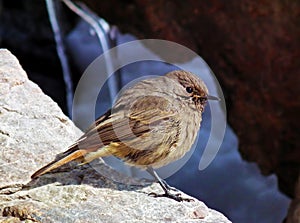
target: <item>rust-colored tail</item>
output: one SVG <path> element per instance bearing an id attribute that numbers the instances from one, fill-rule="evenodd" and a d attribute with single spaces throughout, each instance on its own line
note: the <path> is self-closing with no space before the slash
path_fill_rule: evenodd
<path id="1" fill-rule="evenodd" d="M 34 173 L 31 177 L 33 179 L 37 178 L 42 175 L 65 164 L 76 159 L 81 158 L 88 152 L 85 150 L 79 149 L 74 151 L 70 153 L 67 153 L 58 159 L 53 161 L 40 169 Z"/>

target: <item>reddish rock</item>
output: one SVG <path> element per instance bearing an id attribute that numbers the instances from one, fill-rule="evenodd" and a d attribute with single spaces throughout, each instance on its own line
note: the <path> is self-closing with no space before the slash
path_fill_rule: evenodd
<path id="1" fill-rule="evenodd" d="M 295 197 L 291 204 L 289 209 L 287 218 L 286 223 L 295 223 L 299 222 L 300 216 L 300 176 L 299 178 L 296 186 L 295 193 Z"/>

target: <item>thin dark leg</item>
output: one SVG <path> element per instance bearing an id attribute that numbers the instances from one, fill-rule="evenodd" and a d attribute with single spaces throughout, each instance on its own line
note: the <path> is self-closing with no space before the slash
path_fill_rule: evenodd
<path id="1" fill-rule="evenodd" d="M 167 197 L 175 200 L 180 202 L 183 201 L 193 201 L 193 199 L 186 198 L 182 198 L 181 195 L 181 193 L 173 194 L 170 192 L 171 190 L 175 191 L 179 191 L 177 189 L 170 186 L 164 180 L 159 177 L 157 173 L 152 169 L 154 168 L 148 167 L 147 170 L 147 172 L 153 176 L 157 181 L 160 185 L 164 191 L 166 193 L 162 194 L 150 193 L 149 195 L 156 197 Z"/>

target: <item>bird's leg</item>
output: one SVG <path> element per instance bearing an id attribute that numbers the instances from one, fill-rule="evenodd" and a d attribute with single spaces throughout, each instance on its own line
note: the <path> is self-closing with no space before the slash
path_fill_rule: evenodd
<path id="1" fill-rule="evenodd" d="M 167 183 L 166 181 L 160 178 L 161 182 L 163 183 L 166 188 L 166 189 L 170 191 L 171 190 L 176 192 L 180 192 L 179 191 L 177 188 L 173 187 L 168 184 Z M 156 171 L 155 173 L 157 174 Z"/>
<path id="2" fill-rule="evenodd" d="M 147 170 L 147 172 L 153 176 L 157 181 L 160 185 L 161 186 L 165 193 L 163 194 L 157 194 L 153 192 L 148 195 L 150 195 L 156 197 L 167 197 L 175 200 L 179 202 L 184 201 L 193 201 L 193 199 L 187 198 L 183 198 L 180 193 L 173 194 L 169 191 L 173 190 L 174 191 L 178 191 L 177 189 L 168 185 L 164 180 L 159 177 L 157 173 L 152 169 L 154 168 L 148 167 Z"/>

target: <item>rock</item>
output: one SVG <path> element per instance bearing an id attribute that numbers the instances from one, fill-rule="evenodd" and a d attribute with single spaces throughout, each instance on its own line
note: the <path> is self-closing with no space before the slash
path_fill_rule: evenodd
<path id="1" fill-rule="evenodd" d="M 24 2 L 25 1 L 16 2 L 13 4 L 6 0 L 1 2 L 1 8 L 0 19 L 1 23 L 0 30 L 0 48 L 6 48 L 13 52 L 21 63 L 30 79 L 39 85 L 42 90 L 55 101 L 59 104 L 63 111 L 67 112 L 65 96 L 65 88 L 60 61 L 57 55 L 55 42 L 48 15 L 45 1 L 34 2 L 31 0 Z M 63 27 L 65 28 L 69 27 L 67 23 L 64 23 Z"/>
<path id="2" fill-rule="evenodd" d="M 79 166 L 75 164 L 67 165 L 34 181 L 29 180 L 31 175 L 38 168 L 52 160 L 56 154 L 62 152 L 82 133 L 62 112 L 55 102 L 43 93 L 38 86 L 29 80 L 17 60 L 9 51 L 2 49 L 0 53 L 0 145 L 1 152 L 0 169 L 0 222 L 204 222 L 231 222 L 220 213 L 210 209 L 202 202 L 195 199 L 191 202 L 179 202 L 166 198 L 155 198 L 147 195 L 151 192 L 161 193 L 159 185 L 155 183 L 149 185 L 143 181 L 122 176 L 109 167 L 100 159 L 95 161 L 90 165 Z M 135 186 L 131 183 L 140 184 Z"/>
<path id="3" fill-rule="evenodd" d="M 36 84 L 28 80 L 26 73 L 21 68 L 17 60 L 6 50 L 1 50 L 0 59 L 0 64 L 1 68 L 0 73 L 0 117 L 1 121 L 0 132 L 1 157 L 0 178 L 0 186 L 12 184 L 21 184 L 28 180 L 32 172 L 44 163 L 49 162 L 59 152 L 61 152 L 78 137 L 81 133 L 69 119 L 62 113 L 57 104 L 53 102 L 51 98 L 45 95 Z"/>
<path id="4" fill-rule="evenodd" d="M 300 177 L 299 175 L 298 181 L 296 186 L 295 195 L 295 199 L 292 201 L 290 206 L 289 209 L 287 218 L 286 223 L 299 223 L 300 215 Z"/>

